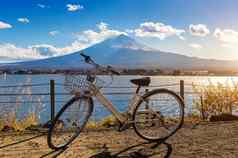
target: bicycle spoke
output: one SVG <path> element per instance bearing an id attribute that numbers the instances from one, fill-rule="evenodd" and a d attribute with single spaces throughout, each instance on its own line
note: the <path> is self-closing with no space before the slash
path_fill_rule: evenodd
<path id="1" fill-rule="evenodd" d="M 60 113 L 56 115 L 56 119 L 54 124 L 50 130 L 50 137 L 48 142 L 50 147 L 61 147 L 72 141 L 81 131 L 88 119 L 91 113 L 91 104 L 90 106 L 88 100 L 84 99 L 76 101 L 75 101 L 61 111 L 58 112 Z"/>
<path id="2" fill-rule="evenodd" d="M 183 116 L 183 110 L 181 104 L 178 99 L 179 98 L 175 95 L 171 95 L 170 93 L 153 93 L 155 94 L 151 95 L 142 101 L 142 102 L 139 106 L 134 114 L 135 121 L 134 119 L 135 128 L 138 134 L 144 138 L 152 140 L 163 138 L 167 137 L 177 129 L 181 123 L 181 119 Z"/>

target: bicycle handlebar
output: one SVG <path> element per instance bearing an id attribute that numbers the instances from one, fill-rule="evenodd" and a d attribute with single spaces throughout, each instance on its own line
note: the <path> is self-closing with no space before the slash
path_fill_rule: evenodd
<path id="1" fill-rule="evenodd" d="M 121 74 L 112 67 L 108 65 L 109 66 L 105 67 L 95 63 L 91 58 L 91 57 L 82 53 L 79 54 L 83 57 L 84 57 L 84 61 L 89 64 L 93 64 L 91 65 L 95 66 L 96 69 L 99 69 L 106 72 L 109 72 L 115 75 L 119 75 Z"/>

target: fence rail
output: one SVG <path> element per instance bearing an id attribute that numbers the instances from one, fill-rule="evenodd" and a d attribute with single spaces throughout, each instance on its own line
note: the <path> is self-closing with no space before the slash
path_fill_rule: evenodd
<path id="1" fill-rule="evenodd" d="M 11 85 L 1 85 L 0 88 L 10 88 L 23 87 L 32 87 L 43 86 L 47 86 L 50 84 L 48 83 L 43 83 L 39 84 L 25 84 Z"/>

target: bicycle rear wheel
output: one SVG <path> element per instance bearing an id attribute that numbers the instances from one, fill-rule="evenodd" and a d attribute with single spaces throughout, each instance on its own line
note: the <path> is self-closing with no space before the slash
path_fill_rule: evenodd
<path id="1" fill-rule="evenodd" d="M 184 103 L 182 98 L 172 91 L 165 89 L 157 89 L 149 92 L 144 95 L 142 100 L 136 107 L 133 114 L 133 119 L 134 123 L 133 126 L 137 134 L 142 138 L 146 140 L 153 141 L 159 141 L 164 140 L 171 136 L 182 126 L 184 117 Z"/>
<path id="2" fill-rule="evenodd" d="M 68 101 L 61 109 L 57 114 L 53 121 L 51 126 L 50 126 L 48 134 L 47 139 L 48 146 L 52 149 L 57 150 L 65 147 L 71 143 L 80 133 L 86 124 L 93 110 L 93 103 L 91 98 L 84 98 L 74 97 Z"/>

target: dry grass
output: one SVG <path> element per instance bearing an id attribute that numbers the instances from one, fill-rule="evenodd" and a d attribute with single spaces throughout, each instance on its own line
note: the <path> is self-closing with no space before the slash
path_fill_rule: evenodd
<path id="1" fill-rule="evenodd" d="M 113 115 L 110 115 L 104 118 L 99 121 L 94 121 L 92 120 L 88 121 L 87 126 L 86 124 L 86 128 L 91 129 L 104 128 L 108 128 L 113 127 L 118 125 L 118 121 L 117 120 Z"/>
<path id="2" fill-rule="evenodd" d="M 200 94 L 200 100 L 194 100 L 194 104 L 196 109 L 200 112 L 202 119 L 207 119 L 212 116 L 216 116 L 219 115 L 226 113 L 227 114 L 232 114 L 233 111 L 237 108 L 238 102 L 238 84 L 234 82 L 230 83 L 231 84 L 225 83 L 226 84 L 219 83 L 215 84 L 209 81 L 209 85 L 205 86 L 193 86 L 194 91 Z"/>
<path id="3" fill-rule="evenodd" d="M 9 118 L 0 121 L 0 130 L 3 130 L 5 127 L 5 130 L 11 130 L 9 129 L 13 130 L 18 131 L 23 131 L 30 127 L 38 125 L 39 123 L 38 119 L 35 114 L 31 113 L 29 113 L 27 117 L 26 117 L 22 120 L 18 120 L 15 115 L 9 115 Z M 8 129 L 6 129 L 7 127 Z"/>
<path id="4" fill-rule="evenodd" d="M 3 88 L 1 93 L 5 93 L 14 94 L 18 93 L 22 94 L 26 94 L 27 95 L 13 96 L 7 96 L 4 101 L 9 101 L 9 103 L 5 103 L 1 105 L 0 106 L 0 131 L 4 129 L 5 127 L 5 130 L 9 130 L 9 129 L 17 131 L 22 131 L 28 128 L 29 127 L 34 126 L 39 124 L 39 116 L 42 109 L 43 111 L 44 105 L 41 100 L 44 99 L 40 96 L 32 96 L 32 86 L 28 86 L 22 87 L 20 86 L 18 87 L 4 89 Z M 24 83 L 19 83 L 22 84 L 27 85 L 31 85 L 32 83 L 31 78 L 27 77 Z M 35 104 L 31 104 L 25 102 L 30 102 L 32 101 L 37 101 L 37 103 Z M 23 110 L 27 105 L 28 110 Z M 20 118 L 19 116 L 19 112 L 23 112 L 24 113 L 20 113 Z M 14 104 L 12 103 L 15 102 Z"/>

